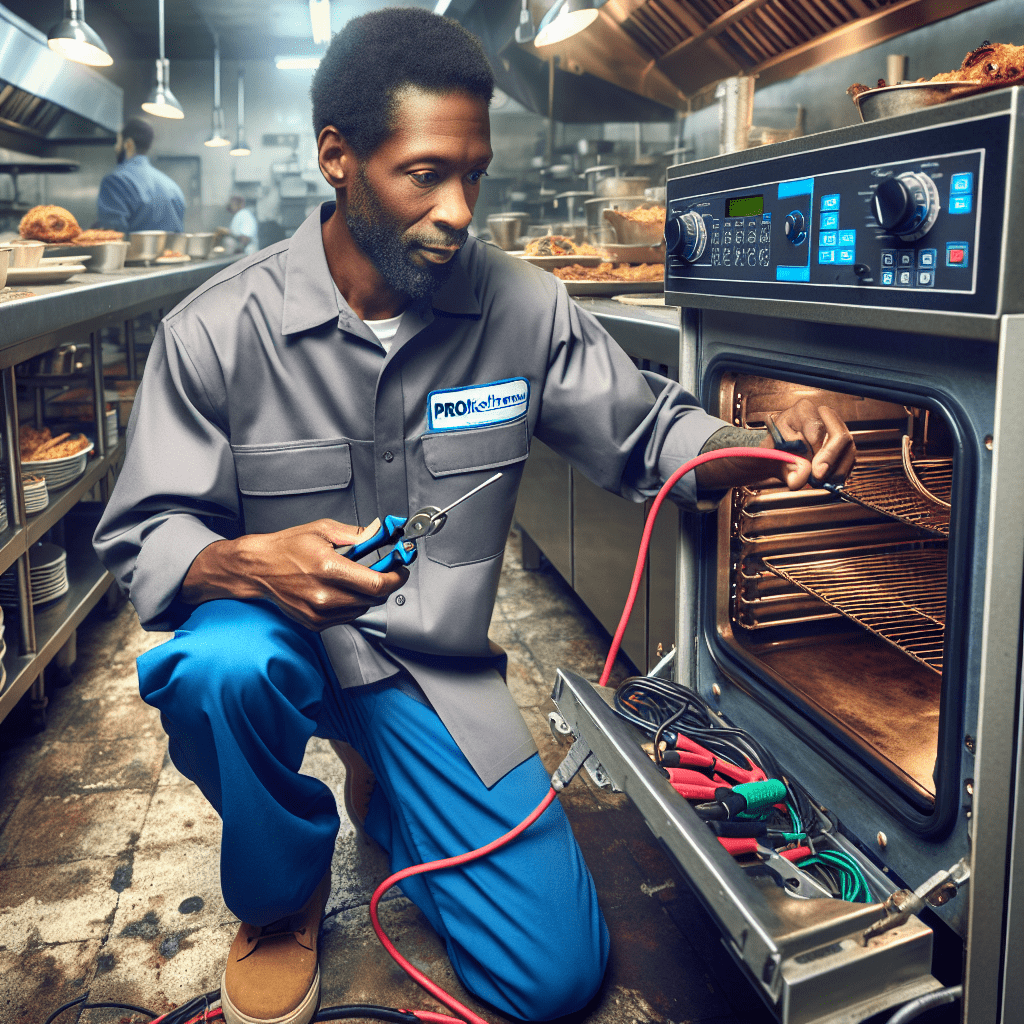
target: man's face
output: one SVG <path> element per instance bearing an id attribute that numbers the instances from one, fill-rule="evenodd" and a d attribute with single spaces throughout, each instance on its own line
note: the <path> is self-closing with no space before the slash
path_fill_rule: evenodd
<path id="1" fill-rule="evenodd" d="M 482 178 L 491 159 L 487 104 L 482 100 L 460 92 L 441 96 L 410 88 L 401 95 L 392 135 L 363 162 L 347 187 L 347 225 L 353 237 L 391 288 L 418 300 L 432 294 L 453 269 L 453 257 L 466 241 Z"/>
<path id="2" fill-rule="evenodd" d="M 228 205 L 228 211 L 233 214 L 239 211 L 245 205 L 243 200 L 235 196 L 234 198 L 230 199 Z"/>

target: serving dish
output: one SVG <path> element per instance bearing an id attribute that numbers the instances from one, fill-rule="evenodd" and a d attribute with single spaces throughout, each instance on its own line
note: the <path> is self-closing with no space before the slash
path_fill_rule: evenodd
<path id="1" fill-rule="evenodd" d="M 521 254 L 516 254 L 524 261 L 547 270 L 574 265 L 589 267 L 597 266 L 603 262 L 608 262 L 601 256 L 593 255 L 536 256 Z"/>
<path id="2" fill-rule="evenodd" d="M 101 242 L 86 246 L 66 245 L 47 245 L 45 257 L 91 257 L 89 265 L 86 270 L 97 273 L 109 273 L 123 269 L 126 256 L 130 246 L 129 241 L 116 241 Z"/>
<path id="3" fill-rule="evenodd" d="M 866 122 L 906 113 L 914 112 L 928 107 L 996 88 L 1005 88 L 1009 86 L 964 82 L 911 82 L 865 90 L 852 98 L 858 107 L 862 121 Z"/>
<path id="4" fill-rule="evenodd" d="M 166 250 L 167 231 L 149 230 L 129 233 L 129 247 L 125 260 L 126 263 L 151 263 Z"/>
<path id="5" fill-rule="evenodd" d="M 53 491 L 67 486 L 85 472 L 88 456 L 95 446 L 91 441 L 81 451 L 60 458 L 37 460 L 27 460 L 22 463 L 23 470 L 45 478 L 48 490 Z"/>
<path id="6" fill-rule="evenodd" d="M 56 266 L 45 266 L 18 268 L 11 267 L 7 270 L 6 283 L 11 285 L 18 284 L 56 284 L 65 282 L 75 275 L 86 272 L 86 267 L 81 264 L 63 264 Z"/>
<path id="7" fill-rule="evenodd" d="M 605 295 L 612 296 L 620 294 L 639 293 L 655 293 L 664 291 L 664 281 L 616 281 L 563 281 L 570 296 L 590 296 Z"/>
<path id="8" fill-rule="evenodd" d="M 178 256 L 161 256 L 152 261 L 155 264 L 161 264 L 161 265 L 182 263 L 191 261 L 191 257 L 187 255 L 183 254 Z"/>

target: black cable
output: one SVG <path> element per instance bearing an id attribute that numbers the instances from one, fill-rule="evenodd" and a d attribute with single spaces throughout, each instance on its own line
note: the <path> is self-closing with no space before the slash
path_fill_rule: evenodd
<path id="1" fill-rule="evenodd" d="M 914 1020 L 927 1010 L 937 1006 L 949 1004 L 962 998 L 963 990 L 962 985 L 957 985 L 932 992 L 911 1001 L 903 1006 L 889 1019 L 888 1024 L 902 1024 Z"/>
<path id="2" fill-rule="evenodd" d="M 52 1012 L 43 1024 L 52 1024 L 61 1013 L 73 1006 L 79 1003 L 84 1003 L 88 997 L 88 993 L 76 999 L 65 1003 Z"/>
<path id="3" fill-rule="evenodd" d="M 87 1003 L 88 991 L 85 995 L 66 1003 L 54 1010 L 46 1020 L 44 1024 L 53 1024 L 57 1017 L 68 1009 L 80 1003 L 84 1005 L 80 1009 L 96 1009 L 107 1008 L 128 1010 L 137 1013 L 146 1014 L 152 1021 L 161 1015 L 146 1008 L 118 1002 L 109 1002 Z"/>
<path id="4" fill-rule="evenodd" d="M 347 1004 L 322 1009 L 312 1018 L 313 1022 L 326 1022 L 343 1019 L 366 1018 L 392 1022 L 396 1024 L 406 1024 L 420 1020 L 410 1011 L 401 1010 L 370 1004 Z"/>

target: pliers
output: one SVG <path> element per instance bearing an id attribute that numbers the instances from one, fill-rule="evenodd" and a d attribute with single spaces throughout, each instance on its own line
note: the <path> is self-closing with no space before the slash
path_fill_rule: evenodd
<path id="1" fill-rule="evenodd" d="M 375 520 L 376 530 L 370 537 L 354 545 L 337 548 L 338 553 L 351 560 L 357 560 L 369 552 L 392 542 L 396 542 L 391 550 L 368 568 L 383 573 L 392 571 L 400 566 L 408 566 L 417 558 L 417 540 L 435 534 L 441 530 L 447 521 L 447 514 L 453 508 L 500 478 L 503 474 L 498 472 L 442 509 L 432 506 L 424 506 L 408 517 L 386 515 L 383 521 Z"/>

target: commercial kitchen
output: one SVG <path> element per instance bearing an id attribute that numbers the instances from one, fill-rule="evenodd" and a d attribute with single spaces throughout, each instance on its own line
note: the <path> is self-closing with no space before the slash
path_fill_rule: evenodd
<path id="1" fill-rule="evenodd" d="M 367 12 L 404 5 L 456 21 L 480 39 L 496 84 L 490 106 L 491 160 L 468 232 L 555 277 L 638 369 L 678 383 L 710 414 L 791 454 L 808 448 L 781 435 L 775 419 L 801 399 L 835 410 L 858 447 L 852 474 L 790 491 L 777 480 L 731 488 L 700 513 L 607 492 L 536 437 L 513 465 L 493 462 L 456 480 L 483 485 L 495 468 L 522 473 L 488 636 L 507 656 L 506 683 L 549 772 L 571 778 L 559 796 L 593 878 L 611 939 L 610 962 L 598 995 L 570 1020 L 595 1024 L 843 1024 L 917 1021 L 1007 1024 L 1024 1019 L 1021 646 L 1024 606 L 1024 454 L 1016 441 L 1024 374 L 1024 58 L 1020 0 L 170 0 L 5 0 L 0 6 L 0 658 L 0 1022 L 221 1021 L 220 980 L 238 923 L 221 896 L 221 819 L 171 759 L 160 713 L 141 700 L 135 660 L 175 635 L 145 628 L 91 541 L 125 463 L 128 426 L 161 321 L 199 287 L 265 248 L 279 246 L 336 194 L 321 170 L 310 110 L 310 81 L 334 34 Z M 386 854 L 345 814 L 347 767 L 324 738 L 312 738 L 300 770 L 327 784 L 342 809 L 319 945 L 319 1007 L 315 1018 L 515 1020 L 466 991 L 426 915 L 394 886 L 380 898 L 380 921 L 399 953 L 478 1016 L 441 1004 L 400 969 L 373 932 L 369 905 L 389 871 Z M 180 226 L 137 229 L 105 219 L 103 194 L 121 158 L 153 169 L 184 205 Z M 152 128 L 152 144 L 124 146 L 133 118 Z"/>

